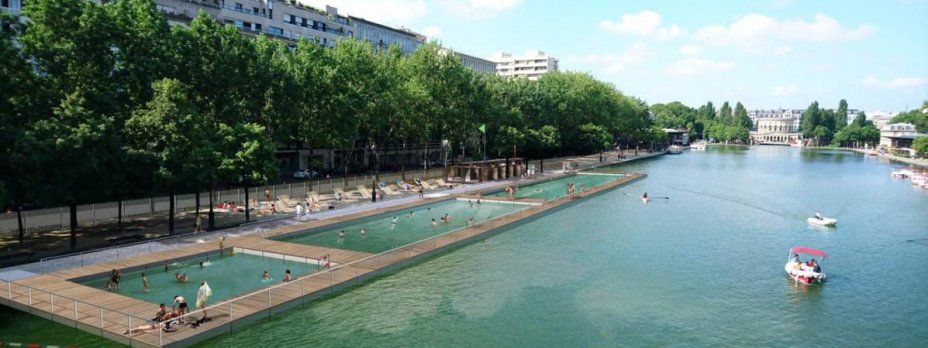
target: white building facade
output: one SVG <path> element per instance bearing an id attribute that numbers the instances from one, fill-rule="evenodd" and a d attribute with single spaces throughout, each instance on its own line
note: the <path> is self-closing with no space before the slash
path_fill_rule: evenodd
<path id="1" fill-rule="evenodd" d="M 497 63 L 495 62 L 455 51 L 447 48 L 442 48 L 440 52 L 443 54 L 453 54 L 460 59 L 462 65 L 466 68 L 479 73 L 488 74 L 496 74 Z"/>
<path id="2" fill-rule="evenodd" d="M 498 53 L 494 55 L 493 60 L 497 62 L 496 71 L 497 75 L 504 77 L 526 78 L 530 80 L 536 80 L 546 73 L 559 71 L 559 60 L 546 54 L 544 51 L 527 51 L 524 56 L 515 56 L 510 53 Z"/>
<path id="3" fill-rule="evenodd" d="M 426 37 L 423 35 L 404 28 L 395 28 L 370 21 L 357 17 L 349 16 L 354 27 L 354 37 L 370 42 L 376 50 L 381 51 L 387 50 L 390 46 L 397 46 L 402 51 L 403 55 L 407 55 L 411 54 L 420 46 L 426 42 Z"/>

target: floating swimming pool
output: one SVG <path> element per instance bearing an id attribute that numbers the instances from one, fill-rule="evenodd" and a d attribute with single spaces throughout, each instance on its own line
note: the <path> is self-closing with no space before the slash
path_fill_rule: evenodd
<path id="1" fill-rule="evenodd" d="M 576 175 L 534 184 L 518 187 L 515 195 L 517 199 L 541 199 L 547 201 L 555 200 L 567 196 L 566 187 L 568 183 L 574 183 L 576 187 L 576 191 L 580 192 L 590 188 L 602 185 L 622 178 L 622 175 L 594 174 L 581 174 Z M 508 196 L 504 191 L 500 191 L 487 195 L 487 197 L 500 197 L 504 198 Z"/>
<path id="2" fill-rule="evenodd" d="M 298 261 L 288 256 L 286 261 L 280 255 L 263 256 L 258 252 L 238 250 L 234 255 L 220 258 L 218 254 L 184 260 L 180 263 L 167 264 L 167 271 L 164 265 L 154 265 L 144 271 L 150 282 L 150 291 L 144 291 L 141 278 L 141 270 L 124 274 L 120 281 L 120 289 L 112 291 L 122 295 L 157 304 L 160 303 L 171 304 L 175 295 L 185 296 L 192 312 L 201 282 L 206 281 L 214 293 L 207 301 L 214 303 L 245 294 L 255 290 L 277 284 L 281 282 L 287 269 L 291 271 L 292 277 L 315 273 L 320 266 L 312 260 Z M 85 285 L 102 289 L 106 288 L 108 277 L 79 282 Z M 174 277 L 176 273 L 188 275 L 188 282 L 177 282 Z M 266 269 L 272 278 L 264 281 L 262 276 Z M 199 266 L 202 261 L 204 266 Z"/>
<path id="3" fill-rule="evenodd" d="M 512 213 L 529 207 L 528 205 L 518 204 L 483 202 L 479 205 L 473 202 L 451 200 L 399 212 L 384 214 L 317 229 L 313 229 L 300 233 L 276 237 L 274 239 L 286 242 L 352 250 L 371 253 L 378 253 L 467 226 L 467 219 L 473 216 L 475 224 Z M 451 223 L 442 223 L 440 218 L 446 214 L 451 218 Z M 338 235 L 343 229 L 346 237 L 340 241 Z M 360 232 L 361 228 L 366 228 L 366 235 L 362 236 Z M 431 223 L 434 218 L 438 226 L 433 228 Z M 396 223 L 391 222 L 395 216 Z"/>

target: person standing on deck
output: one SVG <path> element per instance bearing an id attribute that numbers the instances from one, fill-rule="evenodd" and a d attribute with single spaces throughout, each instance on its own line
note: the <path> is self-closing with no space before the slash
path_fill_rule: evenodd
<path id="1" fill-rule="evenodd" d="M 176 310 L 179 316 L 181 316 L 187 313 L 187 307 L 188 307 L 186 299 L 182 296 L 178 295 L 175 295 L 173 304 L 172 305 L 172 310 Z M 183 318 L 181 318 L 181 322 L 183 322 Z"/>
<path id="2" fill-rule="evenodd" d="M 208 297 L 212 295 L 211 289 L 204 280 L 198 290 L 197 295 L 196 308 L 199 310 L 203 310 L 203 319 L 206 319 L 208 317 L 205 308 Z"/>
<path id="3" fill-rule="evenodd" d="M 195 218 L 195 226 L 194 233 L 202 232 L 204 231 L 202 227 L 201 218 L 201 216 L 199 212 L 197 212 Z"/>

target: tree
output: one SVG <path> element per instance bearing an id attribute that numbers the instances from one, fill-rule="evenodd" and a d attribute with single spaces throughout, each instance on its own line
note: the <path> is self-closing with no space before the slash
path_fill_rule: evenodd
<path id="1" fill-rule="evenodd" d="M 753 122 L 748 115 L 746 110 L 740 101 L 736 105 L 734 116 L 734 125 L 739 126 L 748 130 L 752 130 L 754 126 Z"/>
<path id="2" fill-rule="evenodd" d="M 915 125 L 918 131 L 924 133 L 928 133 L 928 101 L 925 101 L 920 108 L 901 113 L 893 118 L 890 122 L 893 123 L 909 123 Z"/>
<path id="3" fill-rule="evenodd" d="M 726 101 L 719 110 L 718 121 L 726 125 L 734 125 L 732 110 L 728 102 Z"/>
<path id="4" fill-rule="evenodd" d="M 580 151 L 586 153 L 602 151 L 608 148 L 611 142 L 612 138 L 608 131 L 604 127 L 596 125 L 592 123 L 586 123 L 588 124 L 581 125 L 578 130 L 578 142 L 580 146 Z"/>
<path id="5" fill-rule="evenodd" d="M 815 129 L 820 123 L 820 111 L 817 100 L 815 101 L 804 111 L 801 117 L 800 126 L 800 130 L 805 138 L 813 138 Z"/>
<path id="6" fill-rule="evenodd" d="M 924 158 L 928 158 L 928 136 L 924 136 L 922 137 L 916 138 L 913 142 L 912 148 L 916 151 L 918 156 Z"/>
<path id="7" fill-rule="evenodd" d="M 840 99 L 839 106 L 837 110 L 834 115 L 834 127 L 833 131 L 837 132 L 844 128 L 847 124 L 848 104 L 845 99 Z"/>
<path id="8" fill-rule="evenodd" d="M 210 179 L 210 172 L 202 169 L 216 167 L 218 163 L 217 149 L 213 146 L 219 142 L 210 135 L 214 134 L 212 124 L 209 119 L 198 113 L 194 104 L 188 97 L 190 88 L 177 80 L 165 79 L 153 83 L 154 96 L 145 107 L 135 112 L 127 123 L 126 128 L 131 140 L 130 151 L 142 158 L 146 159 L 157 166 L 154 172 L 155 180 L 166 188 L 170 194 L 169 205 L 169 233 L 174 234 L 174 195 L 179 189 L 184 190 L 198 189 Z"/>

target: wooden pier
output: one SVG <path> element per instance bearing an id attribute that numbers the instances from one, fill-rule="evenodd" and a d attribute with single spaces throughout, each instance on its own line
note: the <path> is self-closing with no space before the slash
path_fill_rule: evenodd
<path id="1" fill-rule="evenodd" d="M 474 194 L 453 195 L 439 199 L 422 200 L 400 206 L 363 212 L 347 216 L 266 231 L 259 236 L 248 236 L 225 239 L 223 248 L 240 248 L 300 258 L 318 259 L 327 254 L 334 266 L 328 269 L 210 305 L 206 309 L 212 320 L 195 329 L 183 326 L 173 333 L 159 330 L 131 335 L 123 334 L 127 329 L 145 325 L 159 305 L 75 283 L 71 280 L 105 275 L 112 269 L 128 270 L 161 265 L 171 261 L 219 251 L 219 242 L 205 243 L 109 262 L 70 269 L 10 282 L 0 281 L 0 303 L 131 346 L 144 347 L 175 347 L 186 346 L 230 331 L 317 297 L 357 284 L 371 276 L 387 271 L 461 243 L 473 240 L 482 235 L 545 213 L 551 210 L 643 178 L 645 174 L 633 174 L 575 194 L 573 199 L 563 198 L 546 202 L 539 200 L 516 200 L 512 203 L 527 204 L 525 209 L 471 226 L 432 237 L 379 254 L 372 254 L 348 250 L 282 242 L 265 238 L 294 233 L 365 217 L 451 199 L 476 198 Z M 202 316 L 198 311 L 186 316 L 191 319 Z M 486 191 L 500 190 L 504 184 Z"/>

